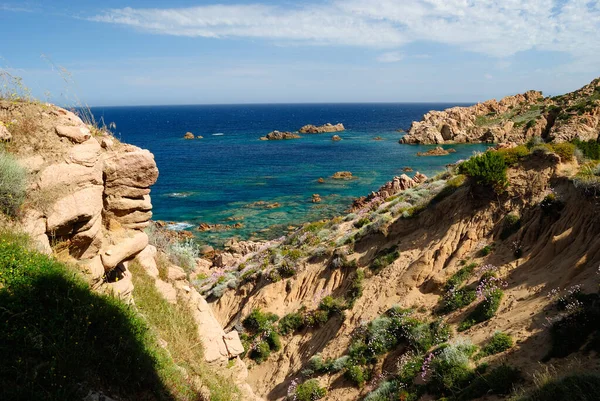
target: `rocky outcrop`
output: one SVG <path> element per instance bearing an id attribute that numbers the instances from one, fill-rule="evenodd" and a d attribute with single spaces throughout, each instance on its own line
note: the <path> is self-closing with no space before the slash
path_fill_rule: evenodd
<path id="1" fill-rule="evenodd" d="M 340 171 L 335 173 L 334 173 L 332 177 L 333 179 L 346 180 L 355 178 L 350 171 Z"/>
<path id="2" fill-rule="evenodd" d="M 4 142 L 8 142 L 12 139 L 12 135 L 8 130 L 3 124 L 0 124 L 0 141 Z"/>
<path id="3" fill-rule="evenodd" d="M 301 138 L 300 135 L 295 134 L 291 132 L 281 132 L 276 130 L 271 132 L 265 136 L 260 138 L 262 140 L 281 140 L 294 139 Z"/>
<path id="4" fill-rule="evenodd" d="M 306 125 L 302 127 L 299 131 L 301 133 L 308 134 L 327 133 L 344 131 L 345 129 L 344 124 L 340 123 L 333 125 L 331 123 L 327 123 L 321 126 L 310 125 Z"/>
<path id="5" fill-rule="evenodd" d="M 355 200 L 351 206 L 350 210 L 354 212 L 366 208 L 381 204 L 388 198 L 397 194 L 400 192 L 418 185 L 425 182 L 428 178 L 423 174 L 417 171 L 413 179 L 404 174 L 400 176 L 394 177 L 392 181 L 386 183 L 377 191 L 372 193 L 365 197 L 361 197 Z"/>
<path id="6" fill-rule="evenodd" d="M 419 152 L 418 151 L 417 156 L 440 156 L 447 155 L 451 153 L 455 153 L 456 151 L 457 150 L 451 148 L 449 149 L 445 149 L 441 147 L 437 147 L 435 148 L 425 152 Z"/>
<path id="7" fill-rule="evenodd" d="M 341 141 L 341 137 L 338 135 L 333 135 L 331 139 L 333 140 L 331 141 Z"/>
<path id="8" fill-rule="evenodd" d="M 195 138 L 194 134 L 190 132 L 186 132 L 185 136 L 184 134 L 184 139 L 195 139 Z"/>
<path id="9" fill-rule="evenodd" d="M 600 127 L 600 78 L 578 90 L 558 97 L 543 97 L 542 92 L 530 91 L 517 95 L 505 97 L 499 101 L 491 100 L 468 107 L 455 107 L 440 111 L 429 111 L 420 122 L 413 122 L 407 134 L 400 139 L 400 143 L 407 144 L 479 143 L 515 142 L 523 143 L 535 136 L 542 136 L 549 142 L 563 142 L 575 139 L 585 140 L 596 139 Z"/>

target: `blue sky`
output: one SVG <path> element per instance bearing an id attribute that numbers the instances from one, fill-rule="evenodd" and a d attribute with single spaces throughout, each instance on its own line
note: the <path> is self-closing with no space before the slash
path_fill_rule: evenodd
<path id="1" fill-rule="evenodd" d="M 574 90 L 600 75 L 600 6 L 598 1 L 572 0 L 348 0 L 275 1 L 271 0 L 197 1 L 170 0 L 90 1 L 23 1 L 5 2 L 0 2 L 0 67 L 22 77 L 37 97 L 66 105 L 78 98 L 91 105 L 336 102 L 473 102 L 534 89 L 554 95 Z M 66 83 L 59 71 L 61 67 L 70 73 Z"/>

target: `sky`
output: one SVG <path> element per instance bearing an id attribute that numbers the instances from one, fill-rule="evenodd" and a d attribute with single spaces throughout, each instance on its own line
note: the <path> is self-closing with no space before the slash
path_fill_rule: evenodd
<path id="1" fill-rule="evenodd" d="M 0 67 L 11 74 L 21 77 L 36 97 L 61 104 L 80 102 L 93 106 L 130 105 L 345 102 L 475 102 L 536 89 L 553 96 L 577 89 L 600 75 L 600 1 L 570 0 L 311 0 L 304 1 L 274 0 L 159 0 L 99 1 L 34 0 L 0 1 Z"/>

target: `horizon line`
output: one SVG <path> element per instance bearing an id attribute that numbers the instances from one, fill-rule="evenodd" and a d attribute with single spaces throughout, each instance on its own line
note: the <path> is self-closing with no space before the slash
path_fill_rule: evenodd
<path id="1" fill-rule="evenodd" d="M 427 104 L 462 105 L 473 105 L 481 102 L 480 101 L 472 102 L 459 101 L 461 102 L 443 101 L 392 101 L 388 102 L 384 101 L 375 101 L 371 102 L 295 102 L 263 103 L 259 102 L 237 103 L 188 103 L 166 104 L 143 104 L 121 105 L 95 105 L 71 106 L 69 107 L 82 108 L 98 108 L 103 107 L 107 108 L 128 107 L 170 107 L 193 106 L 281 106 L 310 105 L 358 105 L 381 104 L 386 104 L 390 105 L 397 104 Z"/>

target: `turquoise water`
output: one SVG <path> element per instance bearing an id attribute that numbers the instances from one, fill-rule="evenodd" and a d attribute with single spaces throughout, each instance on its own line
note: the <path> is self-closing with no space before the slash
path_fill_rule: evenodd
<path id="1" fill-rule="evenodd" d="M 432 148 L 432 146 L 401 145 L 397 142 L 403 134 L 396 131 L 399 127 L 407 130 L 413 120 L 418 120 L 430 109 L 443 109 L 454 105 L 442 104 L 344 104 L 340 105 L 260 105 L 123 107 L 93 109 L 95 116 L 117 124 L 117 134 L 122 140 L 152 150 L 161 174 L 152 191 L 155 219 L 184 223 L 202 240 L 215 244 L 233 236 L 244 238 L 268 238 L 280 235 L 292 226 L 342 213 L 356 197 L 370 193 L 395 176 L 402 174 L 405 166 L 429 175 L 443 171 L 446 164 L 468 157 L 474 152 L 485 149 L 485 145 L 453 145 L 457 152 L 447 156 L 417 157 L 415 153 Z M 260 141 L 259 137 L 275 129 L 295 131 L 305 124 L 321 124 L 343 122 L 347 129 L 339 134 L 343 141 L 331 141 L 332 134 L 305 135 L 300 139 L 281 141 Z M 221 232 L 199 232 L 194 229 L 201 223 L 230 225 L 241 223 L 243 227 Z M 347 181 L 329 179 L 336 171 L 351 171 L 356 178 Z M 183 136 L 188 130 L 205 138 L 185 141 Z M 278 207 L 270 209 L 255 203 L 261 201 L 269 204 L 278 203 Z M 311 203 L 312 194 L 320 194 L 322 203 Z M 381 141 L 373 140 L 375 136 L 383 137 Z M 325 183 L 319 183 L 318 178 L 324 178 Z"/>

